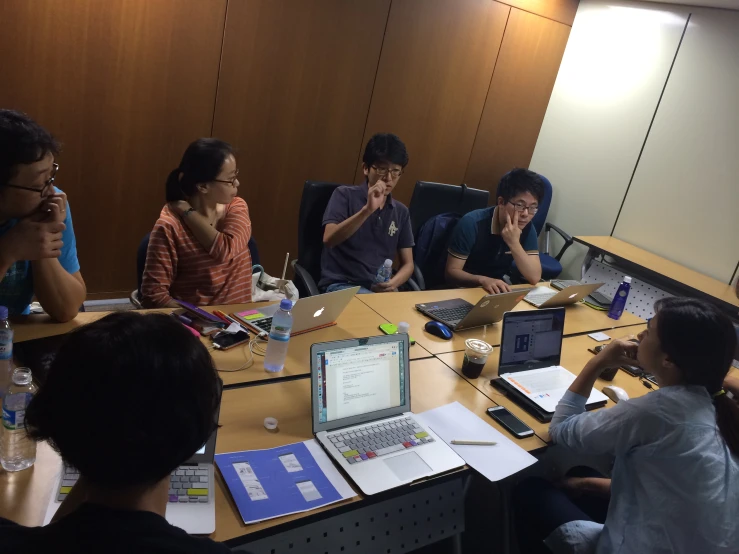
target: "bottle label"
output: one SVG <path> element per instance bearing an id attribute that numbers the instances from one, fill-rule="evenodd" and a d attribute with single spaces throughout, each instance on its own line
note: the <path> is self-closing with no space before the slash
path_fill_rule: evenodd
<path id="1" fill-rule="evenodd" d="M 8 360 L 12 358 L 13 331 L 9 329 L 0 330 L 0 360 Z"/>
<path id="2" fill-rule="evenodd" d="M 5 396 L 2 414 L 3 426 L 7 429 L 12 430 L 25 429 L 25 416 L 26 408 L 31 399 L 31 393 L 16 393 Z"/>
<path id="3" fill-rule="evenodd" d="M 269 337 L 270 340 L 274 340 L 286 342 L 289 340 L 290 336 L 291 327 L 278 326 L 274 326 L 271 331 Z"/>
<path id="4" fill-rule="evenodd" d="M 618 294 L 620 295 L 618 296 L 624 297 L 626 296 L 626 292 L 623 290 L 621 290 Z"/>

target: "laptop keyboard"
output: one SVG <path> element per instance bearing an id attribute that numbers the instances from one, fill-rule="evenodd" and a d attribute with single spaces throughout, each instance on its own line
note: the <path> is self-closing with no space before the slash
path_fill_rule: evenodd
<path id="1" fill-rule="evenodd" d="M 431 313 L 437 318 L 450 323 L 456 323 L 462 320 L 471 310 L 473 306 L 463 306 L 456 308 L 438 308 L 428 311 Z"/>
<path id="2" fill-rule="evenodd" d="M 525 299 L 532 304 L 538 307 L 539 306 L 557 294 L 555 291 L 538 292 L 534 293 L 533 291 L 526 295 Z"/>
<path id="3" fill-rule="evenodd" d="M 273 318 L 271 317 L 249 322 L 252 325 L 268 333 L 271 331 L 272 322 Z"/>
<path id="4" fill-rule="evenodd" d="M 338 432 L 326 436 L 328 440 L 339 450 L 350 464 L 361 462 L 374 458 L 427 443 L 434 442 L 433 438 L 409 416 L 408 418 L 373 424 L 346 432 Z"/>
<path id="5" fill-rule="evenodd" d="M 208 471 L 197 466 L 181 466 L 171 473 L 170 480 L 169 497 L 168 502 L 173 503 L 207 503 L 209 499 L 209 493 L 210 485 Z M 57 501 L 62 502 L 79 478 L 79 473 L 76 469 L 65 466 L 59 491 L 57 493 Z"/>
<path id="6" fill-rule="evenodd" d="M 568 287 L 573 286 L 578 286 L 582 284 L 580 281 L 574 280 L 552 280 L 551 285 L 555 288 L 561 290 Z"/>

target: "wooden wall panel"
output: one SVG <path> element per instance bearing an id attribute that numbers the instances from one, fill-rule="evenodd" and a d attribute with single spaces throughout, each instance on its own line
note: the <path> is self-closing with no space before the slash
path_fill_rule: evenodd
<path id="1" fill-rule="evenodd" d="M 91 293 L 106 291 L 130 292 L 135 286 L 135 253 L 142 236 L 150 231 L 164 202 L 164 182 L 169 171 L 177 165 L 188 142 L 210 134 L 214 105 L 226 0 L 64 0 L 6 0 L 0 4 L 0 50 L 3 54 L 0 107 L 24 110 L 64 141 L 57 183 L 68 195 L 73 215 L 82 272 Z"/>
<path id="2" fill-rule="evenodd" d="M 458 184 L 463 180 L 510 8 L 490 0 L 393 0 L 364 138 L 364 143 L 376 132 L 393 132 L 400 136 L 408 148 L 410 163 L 397 190 L 396 198 L 408 203 L 416 180 L 429 180 Z M 363 181 L 360 158 L 354 182 Z"/>
<path id="3" fill-rule="evenodd" d="M 303 182 L 308 179 L 351 183 L 368 110 L 390 4 L 389 0 L 230 0 L 228 11 L 213 135 L 229 141 L 239 148 L 238 160 L 242 177 L 240 193 L 248 202 L 261 258 L 268 272 L 275 275 L 281 271 L 286 251 L 296 258 L 298 213 Z"/>
<path id="4" fill-rule="evenodd" d="M 494 196 L 499 178 L 513 167 L 528 167 L 534 150 L 570 31 L 569 26 L 513 8 L 511 12 L 503 41 L 465 177 L 467 185 L 490 190 Z"/>
<path id="5" fill-rule="evenodd" d="M 572 25 L 579 5 L 579 0 L 495 0 L 513 7 L 563 23 L 570 26 Z"/>

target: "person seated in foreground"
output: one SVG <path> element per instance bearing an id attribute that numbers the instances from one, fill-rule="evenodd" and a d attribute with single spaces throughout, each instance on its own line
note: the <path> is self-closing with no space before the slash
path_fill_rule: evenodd
<path id="1" fill-rule="evenodd" d="M 362 185 L 338 187 L 333 193 L 324 214 L 323 221 L 324 231 L 319 288 L 327 293 L 360 285 L 359 293 L 396 291 L 413 275 L 414 267 L 412 249 L 414 245 L 408 208 L 391 196 L 408 162 L 408 155 L 404 144 L 395 134 L 376 134 L 367 142 L 362 165 L 365 181 Z M 375 283 L 376 274 L 386 259 L 394 259 L 397 253 L 400 260 L 400 266 L 394 276 L 387 282 Z"/>
<path id="2" fill-rule="evenodd" d="M 228 553 L 229 549 L 208 539 L 191 537 L 164 519 L 171 473 L 206 442 L 217 424 L 215 415 L 220 397 L 220 381 L 206 347 L 172 317 L 164 314 L 143 315 L 135 312 L 116 312 L 71 333 L 57 354 L 44 385 L 32 400 L 26 412 L 27 427 L 32 437 L 49 442 L 66 463 L 78 469 L 81 475 L 47 527 L 25 527 L 0 518 L 0 542 L 3 554 L 47 552 L 170 553 Z"/>
<path id="3" fill-rule="evenodd" d="M 239 187 L 238 172 L 232 147 L 228 143 L 212 138 L 200 138 L 188 146 L 178 167 L 171 172 L 166 183 L 166 204 L 163 208 L 150 236 L 141 289 L 143 305 L 148 308 L 178 307 L 173 299 L 183 300 L 196 305 L 221 305 L 251 302 L 252 284 L 252 262 L 248 244 L 251 234 L 251 223 L 246 202 L 236 195 Z"/>
<path id="4" fill-rule="evenodd" d="M 495 206 L 469 212 L 461 218 L 454 229 L 450 240 L 444 278 L 453 286 L 473 287 L 480 286 L 490 294 L 508 292 L 512 289 L 502 278 L 511 271 L 514 260 L 522 277 L 530 284 L 535 284 L 540 280 L 542 272 L 539 256 L 529 254 L 538 251 L 538 238 L 532 220 L 544 195 L 544 185 L 540 177 L 532 171 L 518 168 L 512 170 L 501 178 L 499 187 L 500 195 Z"/>
<path id="5" fill-rule="evenodd" d="M 53 186 L 59 165 L 54 162 L 61 147 L 50 133 L 25 114 L 10 110 L 0 110 L 0 279 L 0 305 L 7 307 L 11 315 L 28 314 L 30 303 L 35 295 L 42 307 L 53 319 L 63 322 L 74 319 L 86 297 L 86 287 L 80 271 L 71 214 L 65 193 Z"/>
<path id="6" fill-rule="evenodd" d="M 655 316 L 639 336 L 639 344 L 616 339 L 587 363 L 557 407 L 550 426 L 551 440 L 576 454 L 607 455 L 615 458 L 611 481 L 593 472 L 566 480 L 566 492 L 537 477 L 521 483 L 513 495 L 522 552 L 673 553 L 700 554 L 737 553 L 739 544 L 739 409 L 721 386 L 730 366 L 736 344 L 736 334 L 729 318 L 710 303 L 688 298 L 664 298 L 655 304 Z M 639 398 L 621 401 L 615 407 L 585 413 L 585 402 L 601 371 L 635 361 L 641 368 L 655 376 L 660 388 Z M 602 517 L 595 515 L 592 492 L 601 496 Z"/>

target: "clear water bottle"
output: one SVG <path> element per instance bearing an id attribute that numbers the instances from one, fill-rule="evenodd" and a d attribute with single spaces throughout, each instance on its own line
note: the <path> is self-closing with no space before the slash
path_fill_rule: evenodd
<path id="1" fill-rule="evenodd" d="M 26 409 L 37 389 L 32 381 L 32 374 L 30 369 L 21 367 L 14 370 L 11 383 L 4 399 L 2 413 L 3 429 L 2 438 L 0 442 L 0 463 L 6 471 L 13 472 L 27 469 L 34 464 L 36 457 L 36 444 L 34 440 L 28 437 L 25 422 Z"/>
<path id="2" fill-rule="evenodd" d="M 1 402 L 10 384 L 13 367 L 12 361 L 13 345 L 13 331 L 8 320 L 8 308 L 4 306 L 0 306 L 0 400 Z"/>
<path id="3" fill-rule="evenodd" d="M 632 280 L 630 276 L 624 276 L 624 280 L 620 285 L 615 295 L 608 312 L 608 317 L 615 320 L 619 319 L 624 311 L 630 290 L 630 285 Z"/>
<path id="4" fill-rule="evenodd" d="M 375 283 L 381 283 L 388 282 L 392 277 L 392 263 L 393 263 L 391 259 L 386 259 L 384 263 L 378 270 L 375 279 Z"/>
<path id="5" fill-rule="evenodd" d="M 280 308 L 273 317 L 264 362 L 265 370 L 269 372 L 276 372 L 281 371 L 284 367 L 293 321 L 291 313 L 293 303 L 287 299 L 283 299 L 280 303 Z"/>

